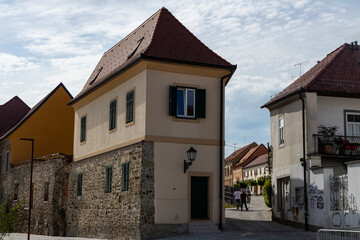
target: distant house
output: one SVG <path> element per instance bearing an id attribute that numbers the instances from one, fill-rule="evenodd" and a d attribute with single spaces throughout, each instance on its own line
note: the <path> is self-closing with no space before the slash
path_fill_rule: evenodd
<path id="1" fill-rule="evenodd" d="M 0 106 L 0 137 L 2 136 L 15 126 L 27 113 L 30 109 L 29 106 L 24 103 L 19 97 L 16 96 L 4 104 Z M 0 142 L 0 179 L 2 179 L 4 175 L 8 173 L 10 166 L 11 146 L 8 141 L 2 140 Z M 0 202 L 2 202 L 4 198 L 5 191 L 6 191 L 3 179 L 0 183 Z"/>
<path id="2" fill-rule="evenodd" d="M 81 91 L 69 104 L 75 109 L 74 156 L 70 172 L 69 201 L 67 219 L 67 235 L 74 236 L 125 239 L 145 239 L 168 235 L 190 232 L 200 222 L 213 229 L 221 228 L 224 221 L 223 196 L 224 114 L 224 89 L 236 68 L 207 47 L 187 29 L 166 9 L 162 8 L 104 54 Z M 189 161 L 191 153 L 197 153 L 194 161 Z"/>
<path id="3" fill-rule="evenodd" d="M 27 106 L 20 100 L 16 97 L 15 99 L 18 103 L 13 106 L 22 118 L 12 125 L 0 138 L 0 147 L 2 150 L 0 160 L 5 157 L 6 161 L 2 165 L 0 177 L 1 188 L 0 203 L 6 200 L 11 202 L 18 201 L 23 201 L 26 207 L 29 203 L 29 190 L 31 149 L 31 142 L 20 140 L 20 138 L 34 139 L 34 158 L 33 191 L 32 232 L 39 234 L 58 235 L 62 233 L 65 234 L 65 224 L 63 216 L 66 208 L 66 200 L 67 192 L 66 188 L 68 173 L 66 173 L 65 165 L 70 161 L 73 149 L 74 110 L 66 104 L 71 101 L 72 97 L 63 84 L 60 84 L 29 111 Z M 26 231 L 26 224 L 24 223 L 19 231 Z"/>
<path id="4" fill-rule="evenodd" d="M 268 161 L 268 154 L 264 154 L 259 156 L 252 161 L 248 164 L 243 167 L 243 170 L 244 180 L 253 180 L 257 181 L 260 177 L 266 178 L 265 177 L 269 176 Z M 253 186 L 251 189 L 252 193 L 253 194 L 257 195 L 262 193 L 262 187 L 257 186 Z"/>
<path id="5" fill-rule="evenodd" d="M 360 215 L 356 202 L 360 197 L 359 188 L 354 187 L 358 184 L 360 171 L 358 162 L 360 155 L 360 54 L 359 47 L 356 42 L 349 44 L 344 44 L 329 54 L 298 79 L 262 106 L 268 108 L 270 112 L 271 140 L 273 151 L 272 181 L 275 193 L 273 205 L 273 214 L 275 218 L 301 224 L 305 224 L 305 228 L 317 228 L 321 227 L 330 228 L 358 228 Z M 337 128 L 336 136 L 328 136 L 329 128 Z"/>
<path id="6" fill-rule="evenodd" d="M 254 141 L 253 143 L 252 143 L 241 148 L 235 151 L 231 154 L 225 159 L 225 175 L 224 179 L 225 179 L 224 185 L 227 186 L 233 186 L 236 182 L 241 180 L 239 176 L 239 178 L 234 177 L 234 173 L 233 169 L 236 164 L 249 152 L 251 148 L 258 146 Z"/>
<path id="7" fill-rule="evenodd" d="M 246 180 L 243 178 L 245 177 L 243 168 L 248 164 L 258 157 L 264 154 L 267 154 L 267 150 L 265 146 L 262 144 L 259 145 L 250 149 L 240 160 L 234 167 L 233 169 L 234 173 L 233 172 L 234 178 L 234 182 L 238 181 L 242 181 Z"/>

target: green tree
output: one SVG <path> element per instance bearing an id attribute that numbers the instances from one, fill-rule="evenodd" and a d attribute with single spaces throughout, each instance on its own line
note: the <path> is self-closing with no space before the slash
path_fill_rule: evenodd
<path id="1" fill-rule="evenodd" d="M 261 187 L 263 187 L 265 183 L 266 179 L 263 177 L 259 177 L 257 181 L 258 185 Z"/>
<path id="2" fill-rule="evenodd" d="M 263 193 L 264 199 L 266 206 L 271 208 L 272 206 L 271 200 L 272 196 L 272 189 L 271 180 L 269 177 L 265 182 L 263 189 Z"/>
<path id="3" fill-rule="evenodd" d="M 11 233 L 16 231 L 19 225 L 23 211 L 23 207 L 21 203 L 19 202 L 16 203 L 11 206 L 11 203 L 5 201 L 5 202 L 0 205 L 0 240 L 4 239 L 6 235 L 8 235 Z"/>

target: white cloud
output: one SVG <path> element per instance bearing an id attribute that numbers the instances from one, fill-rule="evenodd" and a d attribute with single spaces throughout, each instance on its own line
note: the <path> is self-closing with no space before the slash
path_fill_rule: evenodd
<path id="1" fill-rule="evenodd" d="M 8 75 L 18 71 L 24 71 L 32 69 L 36 69 L 40 66 L 33 62 L 32 63 L 31 59 L 23 57 L 19 57 L 11 54 L 4 53 L 0 53 L 0 75 Z"/>

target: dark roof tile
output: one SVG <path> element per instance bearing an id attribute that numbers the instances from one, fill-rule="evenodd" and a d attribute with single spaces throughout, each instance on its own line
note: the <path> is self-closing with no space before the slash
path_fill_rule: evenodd
<path id="1" fill-rule="evenodd" d="M 30 107 L 23 102 L 17 95 L 10 100 L 4 104 L 0 106 L 0 137 L 4 134 L 17 124 L 26 114 L 30 109 Z"/>

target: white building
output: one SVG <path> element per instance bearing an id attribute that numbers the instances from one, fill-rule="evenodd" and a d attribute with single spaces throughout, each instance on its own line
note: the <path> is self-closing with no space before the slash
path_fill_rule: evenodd
<path id="1" fill-rule="evenodd" d="M 273 166 L 272 181 L 275 195 L 273 203 L 273 214 L 275 218 L 305 225 L 305 227 L 346 228 L 360 228 L 360 217 L 356 202 L 360 197 L 359 188 L 355 186 L 359 180 L 359 165 L 356 161 L 360 159 L 360 52 L 356 42 L 353 44 L 344 44 L 329 54 L 311 69 L 264 105 L 270 111 L 271 137 L 271 143 L 273 147 Z M 336 137 L 327 139 L 322 135 L 318 135 L 318 128 L 322 125 L 329 127 L 337 127 Z M 332 147 L 329 152 L 324 151 L 327 141 Z M 300 161 L 305 155 L 305 170 Z"/>

